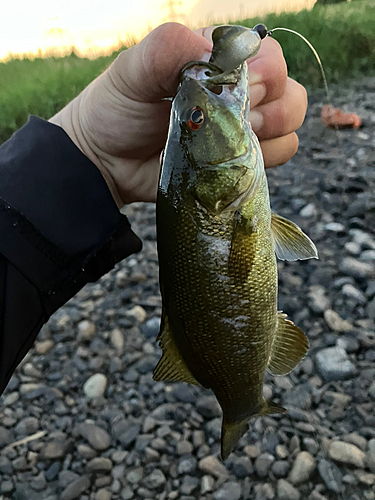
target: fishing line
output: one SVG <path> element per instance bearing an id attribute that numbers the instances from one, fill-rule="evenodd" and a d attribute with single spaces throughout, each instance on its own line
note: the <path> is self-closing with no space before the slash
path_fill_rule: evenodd
<path id="1" fill-rule="evenodd" d="M 292 33 L 297 35 L 298 36 L 309 46 L 313 53 L 319 65 L 321 72 L 324 84 L 327 100 L 329 102 L 330 102 L 328 85 L 323 65 L 319 56 L 315 48 L 314 47 L 303 35 L 296 31 L 291 29 L 281 27 L 277 27 L 267 31 L 266 36 L 272 36 L 274 31 L 284 31 Z"/>

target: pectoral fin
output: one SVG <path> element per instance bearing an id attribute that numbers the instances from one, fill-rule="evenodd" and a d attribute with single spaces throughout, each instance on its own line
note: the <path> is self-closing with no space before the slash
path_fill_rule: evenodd
<path id="1" fill-rule="evenodd" d="M 308 351 L 309 345 L 308 339 L 303 332 L 290 321 L 286 319 L 286 315 L 281 312 L 278 312 L 278 326 L 275 340 L 273 346 L 268 367 L 268 371 L 275 375 L 286 375 L 301 361 Z"/>
<path id="2" fill-rule="evenodd" d="M 309 237 L 294 223 L 272 212 L 271 217 L 271 228 L 275 246 L 275 252 L 277 257 L 281 260 L 293 261 L 296 260 L 303 260 L 311 258 L 318 258 L 318 255 L 316 247 Z"/>
<path id="3" fill-rule="evenodd" d="M 186 382 L 191 384 L 200 385 L 188 369 L 176 345 L 170 330 L 167 316 L 163 314 L 162 328 L 157 339 L 160 343 L 163 353 L 153 373 L 153 379 L 157 381 Z"/>

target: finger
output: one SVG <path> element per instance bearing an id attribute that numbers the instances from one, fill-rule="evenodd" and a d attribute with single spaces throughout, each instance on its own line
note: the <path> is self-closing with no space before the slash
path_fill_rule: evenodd
<path id="1" fill-rule="evenodd" d="M 281 48 L 277 41 L 269 37 L 262 40 L 261 47 L 257 55 L 248 60 L 249 75 L 250 93 L 251 91 L 251 86 L 257 84 L 263 84 L 266 89 L 265 97 L 261 100 L 263 104 L 280 98 L 283 94 L 285 90 L 287 82 L 287 68 L 283 53 Z"/>
<path id="2" fill-rule="evenodd" d="M 177 23 L 166 23 L 153 30 L 148 36 L 135 46 L 120 53 L 109 69 L 111 77 L 116 87 L 125 95 L 131 99 L 146 102 L 157 102 L 162 98 L 174 95 L 178 84 L 178 73 L 187 62 L 201 59 L 205 52 L 211 52 L 212 46 L 205 38 L 196 34 L 186 27 Z"/>
<path id="3" fill-rule="evenodd" d="M 254 130 L 260 139 L 270 139 L 285 136 L 297 130 L 302 124 L 306 113 L 307 105 L 307 96 L 305 88 L 294 80 L 288 78 L 288 83 L 284 93 L 281 98 L 266 104 L 261 104 L 251 111 L 249 116 Z"/>
<path id="4" fill-rule="evenodd" d="M 265 168 L 269 168 L 284 164 L 288 161 L 294 156 L 298 149 L 298 143 L 299 145 L 298 137 L 296 133 L 292 133 L 285 136 L 274 139 L 264 140 L 260 142 L 261 148 L 263 153 Z"/>

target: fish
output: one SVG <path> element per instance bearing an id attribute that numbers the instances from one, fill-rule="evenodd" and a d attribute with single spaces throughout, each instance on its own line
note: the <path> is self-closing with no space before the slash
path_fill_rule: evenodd
<path id="1" fill-rule="evenodd" d="M 192 61 L 181 70 L 180 84 L 172 103 L 168 136 L 163 159 L 157 197 L 157 241 L 162 309 L 161 328 L 157 339 L 163 353 L 153 373 L 154 381 L 185 382 L 211 389 L 222 409 L 221 456 L 224 461 L 248 428 L 249 420 L 257 416 L 286 412 L 278 403 L 263 398 L 263 383 L 266 370 L 275 375 L 286 375 L 303 359 L 309 347 L 308 338 L 277 307 L 277 257 L 285 261 L 318 257 L 315 245 L 296 224 L 271 211 L 268 187 L 260 145 L 248 119 L 250 106 L 248 75 L 246 59 L 259 50 L 261 39 L 257 31 L 246 32 L 249 50 L 244 50 L 243 35 L 236 53 L 237 28 L 227 27 L 213 34 L 214 46 L 210 62 Z M 224 34 L 230 46 L 225 56 Z"/>

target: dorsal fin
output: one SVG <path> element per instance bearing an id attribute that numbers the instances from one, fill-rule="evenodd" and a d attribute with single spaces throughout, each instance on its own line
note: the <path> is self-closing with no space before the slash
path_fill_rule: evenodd
<path id="1" fill-rule="evenodd" d="M 295 260 L 303 260 L 311 258 L 318 258 L 317 250 L 315 245 L 307 235 L 302 231 L 298 225 L 291 221 L 272 212 L 271 217 L 271 228 L 275 246 L 275 253 L 280 260 L 294 261 Z"/>
<path id="2" fill-rule="evenodd" d="M 308 339 L 304 333 L 290 321 L 286 319 L 286 315 L 279 311 L 278 314 L 278 324 L 276 336 L 272 349 L 268 367 L 268 371 L 275 375 L 286 375 L 301 361 L 308 351 L 309 345 Z"/>

